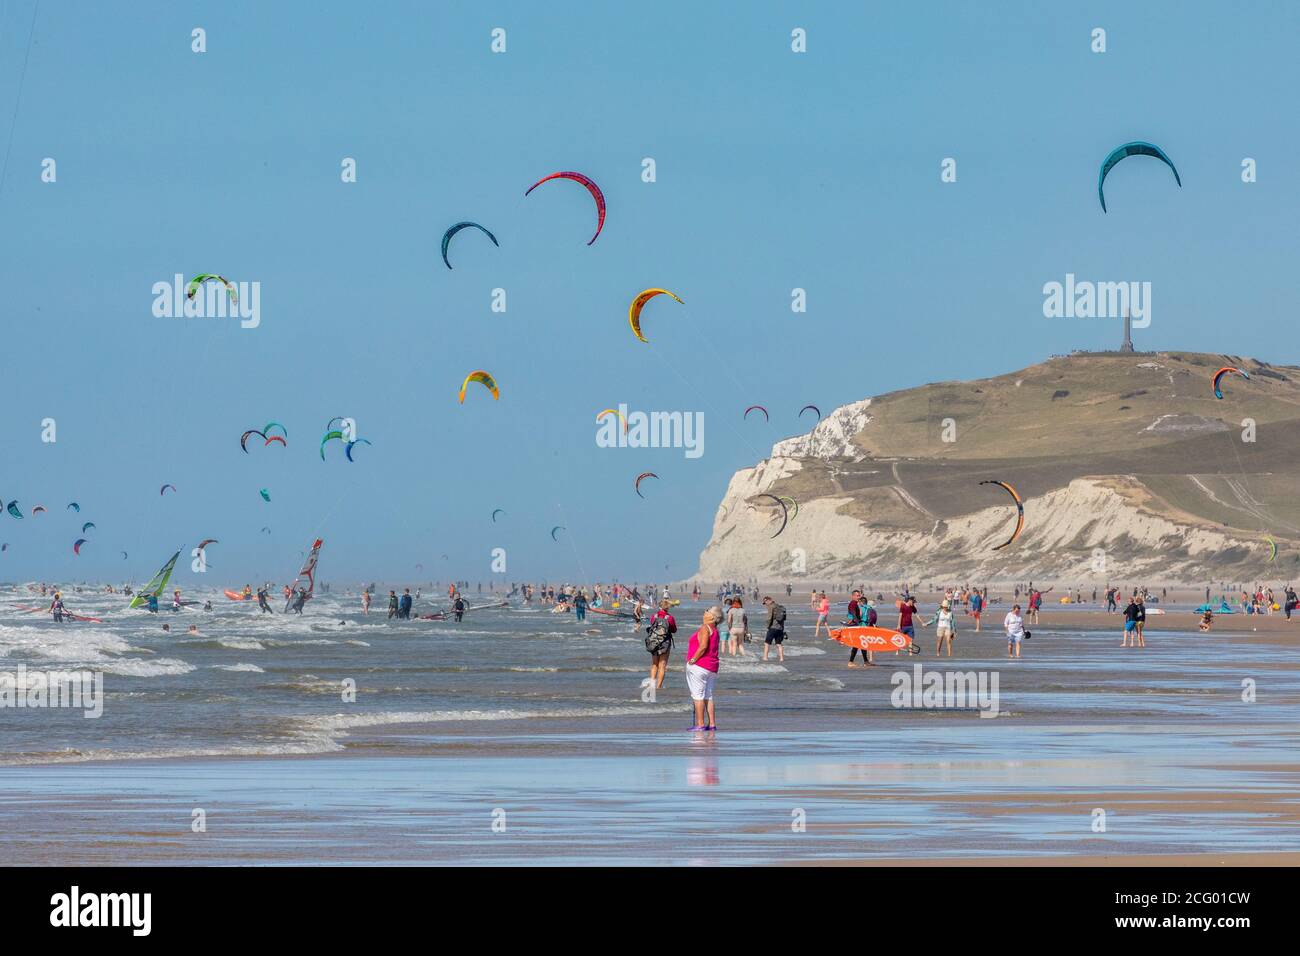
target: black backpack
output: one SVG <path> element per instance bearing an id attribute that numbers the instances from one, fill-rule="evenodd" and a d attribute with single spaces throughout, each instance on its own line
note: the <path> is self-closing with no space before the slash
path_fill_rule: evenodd
<path id="1" fill-rule="evenodd" d="M 786 609 L 781 604 L 774 604 L 773 627 L 784 630 L 786 618 Z"/>

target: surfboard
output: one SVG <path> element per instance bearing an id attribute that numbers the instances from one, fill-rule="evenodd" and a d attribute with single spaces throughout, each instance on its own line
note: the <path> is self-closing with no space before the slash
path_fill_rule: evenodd
<path id="1" fill-rule="evenodd" d="M 906 651 L 913 642 L 908 635 L 886 628 L 862 626 L 833 629 L 830 633 L 832 639 L 846 646 L 876 652 L 895 652 Z"/>
<path id="2" fill-rule="evenodd" d="M 588 606 L 588 613 L 602 614 L 608 616 L 629 620 L 635 620 L 635 615 L 631 612 L 627 611 L 599 608 Z"/>
<path id="3" fill-rule="evenodd" d="M 251 594 L 246 596 L 242 592 L 225 589 L 224 594 L 228 599 L 238 601 L 250 600 L 254 597 Z"/>

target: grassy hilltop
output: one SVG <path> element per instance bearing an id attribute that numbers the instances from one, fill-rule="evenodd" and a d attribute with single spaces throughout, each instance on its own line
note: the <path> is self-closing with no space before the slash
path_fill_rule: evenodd
<path id="1" fill-rule="evenodd" d="M 1142 573 L 1194 583 L 1227 577 L 1268 579 L 1289 574 L 1300 564 L 1300 370 L 1239 356 L 1164 351 L 1160 353 L 1075 353 L 991 379 L 933 384 L 873 397 L 865 408 L 850 405 L 831 414 L 810 435 L 778 443 L 771 460 L 736 474 L 700 566 L 711 577 L 752 557 L 753 569 L 780 573 L 796 547 L 805 550 L 810 573 L 933 574 L 1080 575 L 1103 551 L 1110 573 Z M 1015 545 L 993 554 L 1013 526 L 1014 507 L 1004 491 L 978 482 L 997 478 L 1014 486 L 1026 502 L 1026 529 Z M 789 496 L 800 503 L 800 514 L 779 538 L 771 539 L 773 510 L 760 493 Z M 1247 370 L 1250 381 L 1229 374 L 1223 381 L 1224 400 L 1215 399 L 1210 379 L 1224 364 Z M 839 440 L 831 451 L 818 436 L 838 430 Z M 1254 441 L 1243 440 L 1246 418 L 1254 421 Z M 1270 562 L 1268 537 L 1278 544 L 1278 558 Z"/>

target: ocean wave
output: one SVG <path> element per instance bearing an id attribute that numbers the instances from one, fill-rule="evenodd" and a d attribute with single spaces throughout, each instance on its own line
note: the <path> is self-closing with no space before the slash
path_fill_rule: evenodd
<path id="1" fill-rule="evenodd" d="M 296 718 L 298 725 L 308 730 L 339 734 L 348 730 L 391 725 L 454 722 L 479 722 L 556 719 L 654 715 L 683 715 L 683 705 L 647 704 L 626 704 L 628 705 L 587 708 L 568 707 L 539 710 L 519 710 L 515 709 L 414 711 L 321 715 Z"/>

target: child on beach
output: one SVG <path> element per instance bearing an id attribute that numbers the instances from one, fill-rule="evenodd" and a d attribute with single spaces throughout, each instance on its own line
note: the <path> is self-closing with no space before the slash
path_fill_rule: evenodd
<path id="1" fill-rule="evenodd" d="M 824 626 L 827 632 L 829 639 L 830 631 L 828 620 L 830 608 L 830 604 L 825 591 L 821 591 L 817 607 L 817 611 L 818 615 L 815 627 L 814 638 L 820 633 L 820 629 Z"/>

